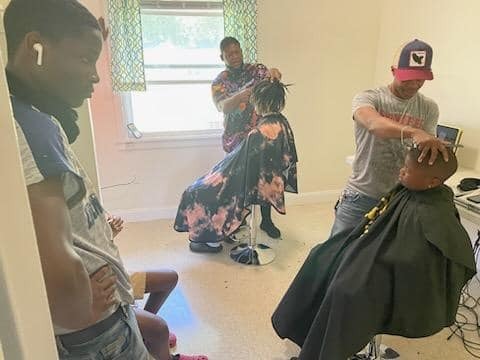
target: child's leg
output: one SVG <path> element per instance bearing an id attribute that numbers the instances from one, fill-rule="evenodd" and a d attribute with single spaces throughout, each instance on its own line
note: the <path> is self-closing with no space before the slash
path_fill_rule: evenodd
<path id="1" fill-rule="evenodd" d="M 146 347 L 150 354 L 157 360 L 170 360 L 171 358 L 168 342 L 169 334 L 168 326 L 164 320 L 158 316 L 138 308 L 134 308 L 135 313 L 139 328 Z"/>
<path id="2" fill-rule="evenodd" d="M 146 272 L 146 285 L 145 292 L 150 294 L 146 303 L 144 310 L 156 314 L 178 282 L 178 275 L 175 271 L 171 270 L 161 270 L 159 271 L 150 271 Z"/>
<path id="3" fill-rule="evenodd" d="M 152 357 L 156 360 L 208 360 L 208 357 L 201 355 L 185 355 L 181 354 L 171 355 L 169 345 L 169 331 L 168 326 L 164 320 L 159 316 L 138 308 L 134 308 L 134 310 L 138 325 L 146 347 Z"/>

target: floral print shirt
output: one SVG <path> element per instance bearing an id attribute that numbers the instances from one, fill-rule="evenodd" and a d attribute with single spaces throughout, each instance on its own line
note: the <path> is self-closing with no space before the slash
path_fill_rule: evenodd
<path id="1" fill-rule="evenodd" d="M 243 64 L 241 68 L 237 69 L 226 69 L 219 74 L 212 84 L 212 96 L 214 102 L 218 109 L 219 103 L 244 90 L 253 86 L 258 82 L 268 77 L 269 73 L 268 68 L 262 64 Z M 253 104 L 247 103 L 241 103 L 238 108 L 229 113 L 224 113 L 224 132 L 222 138 L 223 149 L 229 153 L 239 144 L 256 125 L 258 117 L 254 110 Z"/>

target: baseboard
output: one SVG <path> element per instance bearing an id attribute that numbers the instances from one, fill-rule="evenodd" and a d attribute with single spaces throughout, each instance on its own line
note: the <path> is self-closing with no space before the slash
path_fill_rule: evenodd
<path id="1" fill-rule="evenodd" d="M 176 216 L 177 206 L 173 207 L 153 208 L 121 209 L 109 211 L 111 214 L 122 217 L 126 222 L 135 222 L 150 221 L 160 219 L 172 219 Z M 329 190 L 327 191 L 311 192 L 296 194 L 286 193 L 286 202 L 287 206 L 294 206 L 328 202 L 332 202 L 336 200 L 341 190 Z"/>
<path id="2" fill-rule="evenodd" d="M 163 208 L 147 208 L 125 209 L 114 210 L 108 211 L 113 215 L 122 217 L 126 222 L 139 222 L 156 220 L 161 219 L 173 219 L 176 215 L 177 207 L 165 207 Z"/>
<path id="3" fill-rule="evenodd" d="M 338 197 L 341 192 L 340 188 L 339 190 L 330 190 L 314 192 L 309 192 L 296 194 L 286 193 L 286 206 L 292 206 L 303 205 L 320 203 L 331 202 L 336 201 Z"/>

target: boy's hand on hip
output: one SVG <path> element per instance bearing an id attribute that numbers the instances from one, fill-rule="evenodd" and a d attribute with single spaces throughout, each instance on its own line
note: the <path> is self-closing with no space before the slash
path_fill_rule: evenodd
<path id="1" fill-rule="evenodd" d="M 92 319 L 92 323 L 94 323 L 100 319 L 103 313 L 116 303 L 115 294 L 117 277 L 112 273 L 111 268 L 107 265 L 106 265 L 90 276 L 90 280 L 92 293 L 92 310 L 93 314 Z"/>

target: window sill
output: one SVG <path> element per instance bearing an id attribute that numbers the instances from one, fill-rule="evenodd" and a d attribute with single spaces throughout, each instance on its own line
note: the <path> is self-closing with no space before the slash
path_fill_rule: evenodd
<path id="1" fill-rule="evenodd" d="M 117 143 L 117 144 L 121 150 L 146 150 L 160 148 L 186 148 L 209 147 L 221 147 L 221 138 L 222 130 L 217 130 L 215 131 L 211 131 L 207 133 L 195 134 L 185 132 L 185 133 L 180 132 L 178 133 L 160 134 L 144 135 L 142 138 L 138 139 L 132 137 L 128 137 Z"/>

